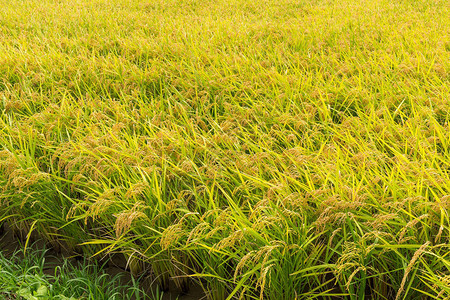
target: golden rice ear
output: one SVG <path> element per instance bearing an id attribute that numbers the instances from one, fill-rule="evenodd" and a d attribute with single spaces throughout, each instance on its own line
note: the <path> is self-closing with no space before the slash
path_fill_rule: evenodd
<path id="1" fill-rule="evenodd" d="M 146 182 L 137 182 L 139 183 L 132 184 L 125 194 L 125 199 L 135 199 L 138 197 L 143 195 L 147 188 L 148 189 L 149 188 L 149 184 Z"/>
<path id="2" fill-rule="evenodd" d="M 401 244 L 405 243 L 406 241 L 411 239 L 415 237 L 411 236 L 407 237 L 409 238 L 405 238 L 406 233 L 408 229 L 413 228 L 413 227 L 424 219 L 428 218 L 430 216 L 427 214 L 423 214 L 425 215 L 420 216 L 417 218 L 415 218 L 407 223 L 403 228 L 399 235 L 398 239 L 398 243 Z"/>
<path id="3" fill-rule="evenodd" d="M 119 213 L 115 215 L 116 219 L 114 227 L 116 235 L 117 239 L 118 238 L 123 234 L 129 231 L 133 222 L 139 219 L 147 219 L 147 215 L 141 211 L 139 211 L 141 208 L 141 203 L 136 203 L 133 207 L 132 209 L 125 211 Z"/>
<path id="4" fill-rule="evenodd" d="M 410 261 L 404 273 L 404 275 L 402 279 L 400 287 L 397 292 L 395 299 L 396 300 L 400 298 L 404 290 L 407 279 L 408 276 L 417 260 L 426 252 L 426 248 L 432 243 L 428 240 L 426 243 L 422 245 L 419 249 L 417 249 Z"/>
<path id="5" fill-rule="evenodd" d="M 267 287 L 270 287 L 270 278 L 271 272 L 275 264 L 271 264 L 267 266 L 266 266 L 263 268 L 260 276 L 257 281 L 257 287 L 261 288 L 260 289 L 260 300 L 263 300 L 264 298 L 264 294 L 266 286 L 267 284 Z"/>
<path id="6" fill-rule="evenodd" d="M 247 262 L 251 260 L 255 254 L 256 251 L 250 251 L 240 259 L 240 260 L 236 266 L 235 271 L 233 277 L 234 282 L 236 282 L 237 278 L 240 274 L 242 274 L 241 270 L 247 265 Z"/>
<path id="7" fill-rule="evenodd" d="M 179 240 L 184 236 L 182 224 L 178 223 L 177 224 L 171 225 L 166 228 L 163 232 L 160 239 L 160 245 L 163 250 L 167 250 L 171 247 L 176 245 Z"/>
<path id="8" fill-rule="evenodd" d="M 239 243 L 239 242 L 243 241 L 244 236 L 244 232 L 242 230 L 238 230 L 233 232 L 228 236 L 217 243 L 211 248 L 210 252 L 214 251 L 215 250 L 221 250 L 225 248 L 230 248 L 234 247 L 234 245 Z"/>
<path id="9" fill-rule="evenodd" d="M 186 245 L 189 245 L 190 242 L 194 240 L 200 240 L 205 237 L 206 233 L 210 230 L 211 230 L 211 226 L 209 223 L 205 222 L 201 222 L 194 227 L 189 234 L 186 241 Z"/>

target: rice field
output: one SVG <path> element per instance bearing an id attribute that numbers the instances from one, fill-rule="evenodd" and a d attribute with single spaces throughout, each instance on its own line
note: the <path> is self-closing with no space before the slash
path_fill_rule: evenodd
<path id="1" fill-rule="evenodd" d="M 146 270 L 163 290 L 175 288 L 187 292 L 192 285 L 200 285 L 209 300 L 254 299 L 448 299 L 450 295 L 450 127 L 450 1 L 446 0 L 145 0 L 0 0 L 0 220 L 27 244 L 39 236 L 56 250 L 102 259 L 121 257 L 135 276 Z"/>

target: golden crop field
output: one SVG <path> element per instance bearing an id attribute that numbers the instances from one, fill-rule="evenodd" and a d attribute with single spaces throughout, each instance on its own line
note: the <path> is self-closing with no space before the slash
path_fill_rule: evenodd
<path id="1" fill-rule="evenodd" d="M 61 251 L 103 258 L 115 254 L 124 256 L 135 275 L 147 269 L 164 290 L 172 285 L 186 292 L 194 283 L 201 286 L 210 300 L 241 299 L 448 299 L 450 295 L 450 113 L 450 0 L 439 0 L 0 0 L 0 220 L 26 241 L 39 236 Z"/>

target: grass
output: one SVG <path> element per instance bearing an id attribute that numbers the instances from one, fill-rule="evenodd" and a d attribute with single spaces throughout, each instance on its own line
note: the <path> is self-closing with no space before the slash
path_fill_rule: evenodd
<path id="1" fill-rule="evenodd" d="M 450 297 L 449 205 L 450 11 L 449 1 L 325 0 L 138 1 L 124 0 L 11 0 L 0 4 L 0 206 L 1 217 L 24 239 L 37 234 L 54 247 L 98 257 L 120 253 L 135 275 L 148 268 L 165 291 L 171 284 L 186 292 L 193 282 L 200 284 L 210 299 L 439 299 Z"/>
<path id="2" fill-rule="evenodd" d="M 35 300 L 52 299 L 67 300 L 90 299 L 96 300 L 105 299 L 109 300 L 118 299 L 144 299 L 143 291 L 137 286 L 137 281 L 133 281 L 134 285 L 130 285 L 120 282 L 120 275 L 112 276 L 103 272 L 98 264 L 90 264 L 86 262 L 76 265 L 72 265 L 68 260 L 64 260 L 60 265 L 53 266 L 45 261 L 51 257 L 47 255 L 45 250 L 33 250 L 25 252 L 19 251 L 14 252 L 11 256 L 5 256 L 0 252 L 0 294 L 3 299 L 14 299 Z M 48 273 L 53 269 L 53 274 Z"/>

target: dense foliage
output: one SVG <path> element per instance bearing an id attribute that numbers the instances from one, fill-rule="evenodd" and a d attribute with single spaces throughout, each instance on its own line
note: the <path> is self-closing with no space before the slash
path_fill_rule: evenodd
<path id="1" fill-rule="evenodd" d="M 38 233 L 54 246 L 97 256 L 122 252 L 135 274 L 148 265 L 163 289 L 172 281 L 184 291 L 196 280 L 211 299 L 308 299 L 338 296 L 351 299 L 416 299 L 450 297 L 449 223 L 450 193 L 449 163 L 450 53 L 450 3 L 446 0 L 345 0 L 205 0 L 9 0 L 0 4 L 0 214 L 20 234 Z"/>

